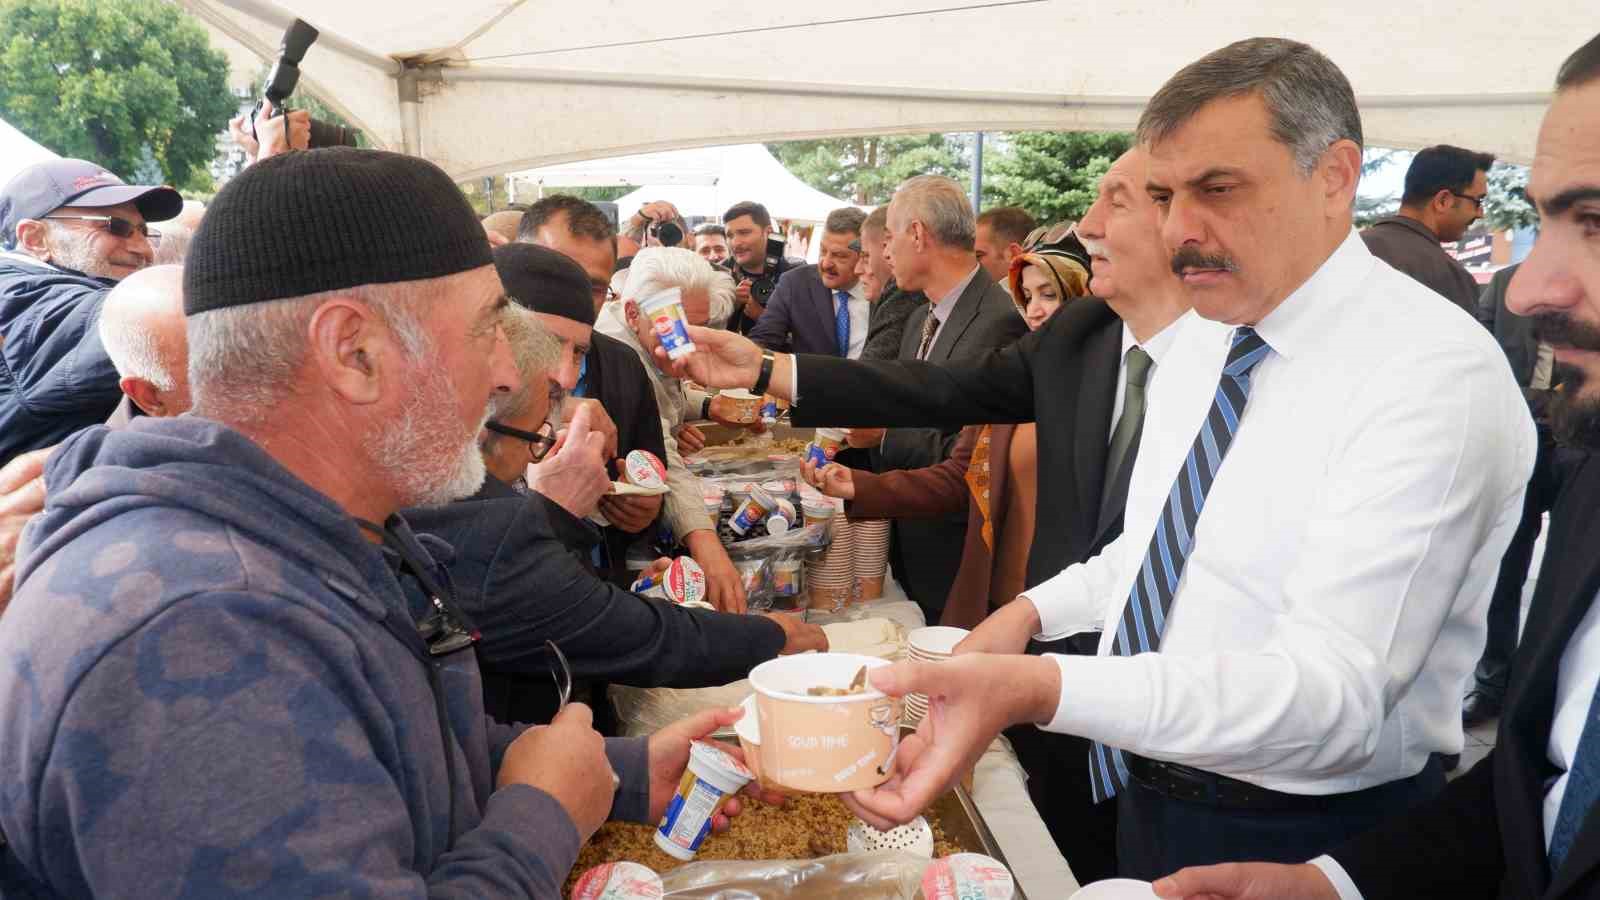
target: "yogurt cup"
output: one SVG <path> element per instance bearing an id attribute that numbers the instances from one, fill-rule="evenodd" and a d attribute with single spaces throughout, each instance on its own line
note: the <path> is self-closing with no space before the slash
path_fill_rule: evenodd
<path id="1" fill-rule="evenodd" d="M 826 428 L 816 428 L 812 442 L 806 447 L 806 458 L 820 466 L 832 461 L 840 450 L 845 446 L 845 433 L 844 429 Z"/>
<path id="2" fill-rule="evenodd" d="M 1011 900 L 1015 895 L 1015 882 L 1006 867 L 990 857 L 972 853 L 959 853 L 933 861 L 925 871 L 921 887 L 924 900 Z"/>
<path id="3" fill-rule="evenodd" d="M 696 348 L 687 333 L 687 319 L 682 304 L 681 289 L 673 287 L 647 297 L 639 303 L 640 312 L 647 318 L 660 343 L 670 358 L 675 360 L 694 352 Z"/>
<path id="4" fill-rule="evenodd" d="M 799 558 L 776 560 L 773 565 L 773 583 L 774 593 L 780 596 L 796 596 L 800 593 L 802 562 Z"/>
<path id="5" fill-rule="evenodd" d="M 753 487 L 748 498 L 737 509 L 730 520 L 729 525 L 734 532 L 742 536 L 746 534 L 758 524 L 764 523 L 778 508 L 776 498 L 758 485 Z"/>
<path id="6" fill-rule="evenodd" d="M 759 420 L 762 398 L 742 389 L 719 391 L 719 396 L 734 402 L 734 420 L 744 424 L 752 424 Z"/>
<path id="7" fill-rule="evenodd" d="M 706 577 L 700 565 L 690 557 L 677 557 L 666 570 L 652 577 L 642 577 L 634 582 L 630 589 L 634 593 L 647 597 L 655 597 L 679 604 L 704 601 L 707 594 Z"/>
<path id="8" fill-rule="evenodd" d="M 1155 900 L 1156 896 L 1149 882 L 1130 879 L 1115 878 L 1092 883 L 1083 887 L 1071 896 L 1071 900 Z"/>
<path id="9" fill-rule="evenodd" d="M 667 485 L 667 474 L 665 466 L 660 459 L 647 450 L 637 449 L 628 453 L 625 458 L 623 474 L 628 483 L 638 486 L 655 489 L 664 489 Z"/>
<path id="10" fill-rule="evenodd" d="M 664 894 L 663 882 L 656 873 L 644 865 L 632 862 L 625 861 L 603 864 L 590 869 L 583 873 L 575 884 L 569 900 L 660 900 Z"/>
<path id="11" fill-rule="evenodd" d="M 836 513 L 836 506 L 825 498 L 809 499 L 802 500 L 803 521 L 805 526 L 817 525 L 819 524 L 826 525 Z"/>
<path id="12" fill-rule="evenodd" d="M 775 497 L 786 498 L 796 493 L 796 486 L 793 481 L 781 479 L 775 479 L 760 483 L 762 487 Z"/>
<path id="13" fill-rule="evenodd" d="M 732 756 L 710 743 L 695 740 L 691 743 L 689 764 L 654 835 L 656 845 L 664 852 L 681 861 L 692 860 L 710 832 L 713 818 L 730 797 L 742 789 L 756 774 Z"/>

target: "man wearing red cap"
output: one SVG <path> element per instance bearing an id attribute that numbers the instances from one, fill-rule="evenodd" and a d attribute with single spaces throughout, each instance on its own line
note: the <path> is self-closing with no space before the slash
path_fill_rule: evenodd
<path id="1" fill-rule="evenodd" d="M 0 344 L 0 466 L 24 451 L 51 446 L 83 427 L 106 420 L 120 401 L 117 374 L 99 339 L 96 324 L 104 298 L 115 283 L 152 263 L 155 254 L 148 223 L 169 220 L 182 210 L 182 197 L 170 187 L 129 185 L 97 165 L 82 160 L 62 159 L 36 164 L 15 175 L 0 193 L 0 335 L 6 336 Z"/>

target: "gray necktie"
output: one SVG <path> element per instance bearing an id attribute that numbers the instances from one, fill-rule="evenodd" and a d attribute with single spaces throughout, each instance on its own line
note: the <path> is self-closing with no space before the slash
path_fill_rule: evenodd
<path id="1" fill-rule="evenodd" d="M 924 321 L 917 358 L 919 360 L 925 360 L 931 350 L 935 332 L 940 324 L 931 307 Z"/>
<path id="2" fill-rule="evenodd" d="M 1107 458 L 1106 475 L 1103 487 L 1102 507 L 1110 497 L 1125 464 L 1132 464 L 1125 457 L 1142 429 L 1146 403 L 1146 387 L 1153 360 L 1143 349 L 1136 345 L 1129 350 L 1126 357 L 1126 380 L 1123 409 L 1112 436 Z"/>

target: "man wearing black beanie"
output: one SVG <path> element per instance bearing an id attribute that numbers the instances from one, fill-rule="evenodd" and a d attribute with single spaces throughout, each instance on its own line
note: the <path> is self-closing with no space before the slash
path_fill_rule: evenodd
<path id="1" fill-rule="evenodd" d="M 631 450 L 646 450 L 663 461 L 667 458 L 659 411 L 644 367 L 630 348 L 593 330 L 595 314 L 588 277 L 578 263 L 553 249 L 523 242 L 495 248 L 496 267 L 512 301 L 533 312 L 541 324 L 561 341 L 563 360 L 553 376 L 561 389 L 571 396 L 599 403 L 616 427 L 616 457 L 625 457 Z M 622 584 L 628 577 L 624 562 L 629 545 L 646 533 L 661 512 L 662 497 L 608 496 L 601 499 L 600 512 L 612 524 L 604 529 L 605 542 L 595 566 L 610 579 Z M 529 486 L 542 493 L 551 493 L 532 476 Z M 620 460 L 611 474 L 621 474 Z"/>
<path id="2" fill-rule="evenodd" d="M 27 532 L 0 644 L 0 821 L 0 893 L 7 896 L 464 895 L 487 897 L 557 896 L 581 844 L 608 817 L 655 823 L 686 766 L 690 741 L 738 719 L 737 711 L 708 711 L 641 740 L 605 740 L 591 729 L 589 708 L 574 703 L 538 732 L 496 726 L 484 714 L 473 627 L 439 565 L 452 555 L 441 542 L 416 536 L 397 510 L 446 502 L 475 493 L 485 478 L 477 441 L 493 396 L 520 386 L 500 325 L 507 304 L 481 227 L 448 175 L 428 162 L 391 153 L 342 148 L 288 153 L 255 164 L 220 191 L 192 243 L 184 281 L 193 413 L 179 418 L 143 419 L 119 431 L 93 426 L 62 442 L 46 467 L 47 504 Z M 411 603 L 401 581 L 424 586 Z"/>

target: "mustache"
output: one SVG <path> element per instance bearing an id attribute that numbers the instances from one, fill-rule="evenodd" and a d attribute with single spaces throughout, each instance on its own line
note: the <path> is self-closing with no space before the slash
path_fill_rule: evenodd
<path id="1" fill-rule="evenodd" d="M 1110 260 L 1111 256 L 1108 248 L 1099 240 L 1087 238 L 1079 235 L 1079 239 L 1089 255 L 1103 259 Z"/>
<path id="2" fill-rule="evenodd" d="M 1196 248 L 1185 246 L 1172 255 L 1171 268 L 1175 275 L 1182 275 L 1185 269 L 1211 269 L 1229 272 L 1238 272 L 1238 264 L 1229 256 L 1222 253 L 1205 253 Z"/>
<path id="3" fill-rule="evenodd" d="M 1550 312 L 1541 313 L 1534 317 L 1534 329 L 1537 339 L 1556 347 L 1565 347 L 1587 351 L 1600 351 L 1600 326 L 1575 319 L 1564 313 Z"/>

